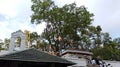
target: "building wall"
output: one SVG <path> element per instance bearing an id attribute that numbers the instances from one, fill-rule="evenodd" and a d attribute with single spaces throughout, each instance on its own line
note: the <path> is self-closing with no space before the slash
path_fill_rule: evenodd
<path id="1" fill-rule="evenodd" d="M 82 67 L 87 66 L 87 59 L 83 58 L 80 58 L 78 57 L 82 55 L 80 55 L 69 54 L 65 54 L 65 55 L 61 57 L 64 58 L 68 60 L 69 61 L 71 61 L 77 64 L 73 65 L 74 66 L 78 66 L 76 67 L 80 66 L 84 66 Z M 71 67 L 73 66 L 68 66 Z"/>
<path id="2" fill-rule="evenodd" d="M 111 64 L 112 67 L 120 67 L 120 61 L 112 61 L 102 60 L 106 62 L 106 64 Z"/>
<path id="3" fill-rule="evenodd" d="M 73 62 L 76 63 L 75 65 L 71 66 L 68 67 L 76 67 L 81 66 L 86 67 L 87 65 L 86 61 L 87 63 L 86 59 L 80 58 L 82 59 L 66 59 Z"/>
<path id="4" fill-rule="evenodd" d="M 89 55 L 75 54 L 70 54 L 68 53 L 64 55 L 61 57 L 66 58 L 72 58 L 70 57 L 75 58 L 84 58 L 91 59 L 91 56 Z"/>

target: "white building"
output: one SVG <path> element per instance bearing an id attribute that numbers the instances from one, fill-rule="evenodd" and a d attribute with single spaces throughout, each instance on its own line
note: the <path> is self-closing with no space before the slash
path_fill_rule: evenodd
<path id="1" fill-rule="evenodd" d="M 9 50 L 2 50 L 0 53 L 0 55 L 4 55 L 15 51 L 18 51 L 27 49 L 26 46 L 26 34 L 24 33 L 20 30 L 17 31 L 12 33 L 11 35 L 9 47 Z M 15 43 L 18 37 L 22 38 L 21 39 L 21 42 L 19 47 L 16 43 Z M 4 45 L 4 47 L 5 47 L 5 46 Z"/>
<path id="2" fill-rule="evenodd" d="M 62 53 L 62 58 L 64 58 L 77 64 L 72 66 L 73 67 L 77 67 L 81 66 L 85 67 L 90 63 L 89 59 L 90 61 L 92 54 L 93 56 L 93 53 L 85 51 L 73 50 L 67 50 Z"/>

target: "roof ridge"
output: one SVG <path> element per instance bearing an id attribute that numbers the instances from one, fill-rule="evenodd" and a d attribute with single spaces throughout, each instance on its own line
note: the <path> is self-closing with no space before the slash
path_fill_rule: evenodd
<path id="1" fill-rule="evenodd" d="M 14 51 L 10 52 L 9 50 L 9 53 L 2 55 L 0 55 L 0 57 L 3 57 L 9 55 L 13 55 L 11 54 L 22 52 L 30 49 L 32 48 L 30 48 L 26 49 L 17 51 Z"/>
<path id="2" fill-rule="evenodd" d="M 10 60 L 23 61 L 37 62 L 50 62 L 59 63 L 72 64 L 70 65 L 74 64 L 76 64 L 71 61 L 69 61 L 61 57 L 55 56 L 48 53 L 45 53 L 45 52 L 38 49 L 32 48 L 28 48 L 30 49 L 27 49 L 19 51 L 14 52 L 1 56 L 0 55 L 0 60 Z"/>

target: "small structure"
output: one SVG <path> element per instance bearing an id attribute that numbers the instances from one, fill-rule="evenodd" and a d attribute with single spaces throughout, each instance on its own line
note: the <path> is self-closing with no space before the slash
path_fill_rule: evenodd
<path id="1" fill-rule="evenodd" d="M 93 53 L 85 51 L 73 50 L 67 50 L 62 53 L 62 58 L 64 58 L 68 60 L 76 63 L 77 64 L 72 66 L 78 66 L 76 67 L 83 66 L 87 66 L 88 65 L 90 60 L 91 60 L 91 55 L 92 57 Z"/>
<path id="2" fill-rule="evenodd" d="M 49 54 L 36 49 L 25 49 L 27 50 L 20 51 L 13 53 L 8 54 L 6 55 L 0 56 L 0 67 L 66 67 L 74 64 L 76 64 L 70 61 L 68 61 L 62 58 L 55 56 Z"/>
<path id="3" fill-rule="evenodd" d="M 15 48 L 19 48 L 20 50 L 24 50 L 26 47 L 26 34 L 24 33 L 20 30 L 17 31 L 12 33 L 11 36 L 10 42 L 9 51 L 11 52 L 15 50 Z M 15 47 L 15 41 L 19 36 L 21 38 L 21 42 L 19 47 Z"/>

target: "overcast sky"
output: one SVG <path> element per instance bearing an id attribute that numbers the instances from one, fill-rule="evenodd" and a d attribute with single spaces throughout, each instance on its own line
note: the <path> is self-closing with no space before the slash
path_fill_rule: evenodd
<path id="1" fill-rule="evenodd" d="M 16 31 L 20 29 L 23 31 L 26 30 L 30 30 L 31 32 L 36 31 L 37 31 L 40 35 L 43 30 L 44 27 L 45 29 L 45 24 L 35 25 L 36 24 L 31 24 L 30 21 L 30 17 L 32 13 L 31 8 L 31 0 L 0 0 L 0 32 L 1 30 L 0 35 L 0 39 L 9 38 L 10 38 L 11 33 Z M 120 0 L 54 0 L 56 4 L 60 5 L 61 6 L 67 3 L 67 4 L 70 3 L 76 2 L 74 3 L 78 4 L 76 5 L 79 6 L 83 5 L 88 8 L 88 12 L 89 11 L 95 15 L 94 17 L 94 21 L 92 22 L 94 26 L 100 25 L 102 28 L 104 33 L 105 32 L 109 32 L 112 37 L 115 38 L 120 36 L 120 31 L 119 33 L 120 25 L 120 6 L 119 8 L 120 4 L 119 5 L 120 1 Z"/>

